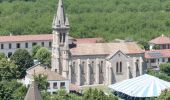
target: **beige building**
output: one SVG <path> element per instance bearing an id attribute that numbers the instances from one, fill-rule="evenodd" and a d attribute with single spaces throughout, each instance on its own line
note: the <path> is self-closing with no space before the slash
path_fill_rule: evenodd
<path id="1" fill-rule="evenodd" d="M 69 22 L 67 16 L 65 16 L 63 3 L 62 0 L 59 0 L 57 13 L 54 17 L 53 24 L 52 23 L 53 31 L 53 35 L 52 56 L 52 68 L 51 70 L 59 74 L 60 74 L 64 77 L 70 79 L 71 83 L 73 83 L 80 86 L 88 85 L 105 84 L 110 84 L 118 82 L 127 79 L 141 75 L 145 72 L 146 69 L 144 59 L 144 51 L 134 42 L 112 43 L 76 43 L 71 49 L 68 44 L 69 30 Z"/>

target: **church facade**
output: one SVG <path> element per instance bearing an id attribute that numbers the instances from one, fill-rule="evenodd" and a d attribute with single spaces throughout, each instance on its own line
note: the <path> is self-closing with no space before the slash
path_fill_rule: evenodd
<path id="1" fill-rule="evenodd" d="M 70 29 L 68 17 L 65 15 L 64 8 L 62 0 L 59 0 L 58 5 L 57 13 L 54 17 L 52 26 L 53 30 L 53 34 L 52 55 L 52 66 L 51 71 L 55 71 L 55 72 L 60 74 L 64 77 L 69 79 L 71 83 L 73 83 L 79 86 L 89 85 L 106 84 L 111 84 L 127 79 L 139 76 L 140 75 L 144 74 L 144 73 L 146 69 L 145 65 L 144 52 L 135 42 L 107 43 L 83 43 L 79 44 L 79 43 L 75 44 L 75 46 L 70 46 L 68 42 L 69 33 L 69 29 Z"/>

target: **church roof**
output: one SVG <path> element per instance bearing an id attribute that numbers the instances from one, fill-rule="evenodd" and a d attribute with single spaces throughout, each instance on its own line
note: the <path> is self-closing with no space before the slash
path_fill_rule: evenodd
<path id="1" fill-rule="evenodd" d="M 126 42 L 122 43 L 91 43 L 77 44 L 77 46 L 76 47 L 71 49 L 71 52 L 73 56 L 80 55 L 106 55 L 115 53 L 120 50 L 124 53 L 127 54 L 143 53 L 144 53 L 142 49 L 134 42 Z"/>
<path id="2" fill-rule="evenodd" d="M 162 49 L 160 50 L 155 50 L 145 51 L 145 57 L 146 59 L 159 58 L 163 58 L 170 57 L 170 49 Z"/>
<path id="3" fill-rule="evenodd" d="M 41 96 L 37 86 L 35 82 L 33 81 L 29 88 L 25 97 L 24 100 L 43 100 Z"/>
<path id="4" fill-rule="evenodd" d="M 40 64 L 39 64 L 37 65 L 36 65 L 30 68 L 26 71 L 28 75 L 28 77 L 32 78 L 34 74 L 42 74 L 47 75 L 47 80 L 50 81 L 54 80 L 58 81 L 63 80 L 67 80 L 67 79 L 55 72 L 50 70 L 51 69 L 47 68 L 44 66 Z"/>
<path id="5" fill-rule="evenodd" d="M 170 37 L 163 35 L 162 35 L 158 37 L 153 39 L 150 41 L 149 42 L 149 43 L 158 44 L 170 44 Z"/>

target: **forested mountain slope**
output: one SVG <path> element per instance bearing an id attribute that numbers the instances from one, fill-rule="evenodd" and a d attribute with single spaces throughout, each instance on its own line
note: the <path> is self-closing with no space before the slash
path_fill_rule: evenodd
<path id="1" fill-rule="evenodd" d="M 170 0 L 64 0 L 65 11 L 69 17 L 71 28 L 70 34 L 74 37 L 102 37 L 109 41 L 117 38 L 138 40 L 148 40 L 161 34 L 170 34 Z M 52 30 L 51 27 L 53 17 L 56 12 L 57 0 L 0 0 L 0 35 L 9 35 L 10 33 L 15 34 L 36 34 L 51 33 Z"/>

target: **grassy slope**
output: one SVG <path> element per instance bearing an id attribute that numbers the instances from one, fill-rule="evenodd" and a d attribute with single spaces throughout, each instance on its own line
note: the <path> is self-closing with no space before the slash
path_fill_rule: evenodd
<path id="1" fill-rule="evenodd" d="M 170 34 L 170 1 L 166 0 L 64 0 L 67 15 L 68 14 L 71 26 L 71 30 L 70 34 L 75 37 L 104 37 L 107 41 L 115 39 L 113 38 L 131 39 L 138 40 L 136 41 L 143 40 L 148 40 L 161 34 Z M 57 0 L 38 0 L 35 2 L 28 2 L 20 1 L 9 3 L 8 2 L 0 3 L 0 34 L 5 35 L 10 33 L 17 34 L 34 34 L 47 33 L 51 33 L 51 25 L 53 16 L 56 11 Z"/>

